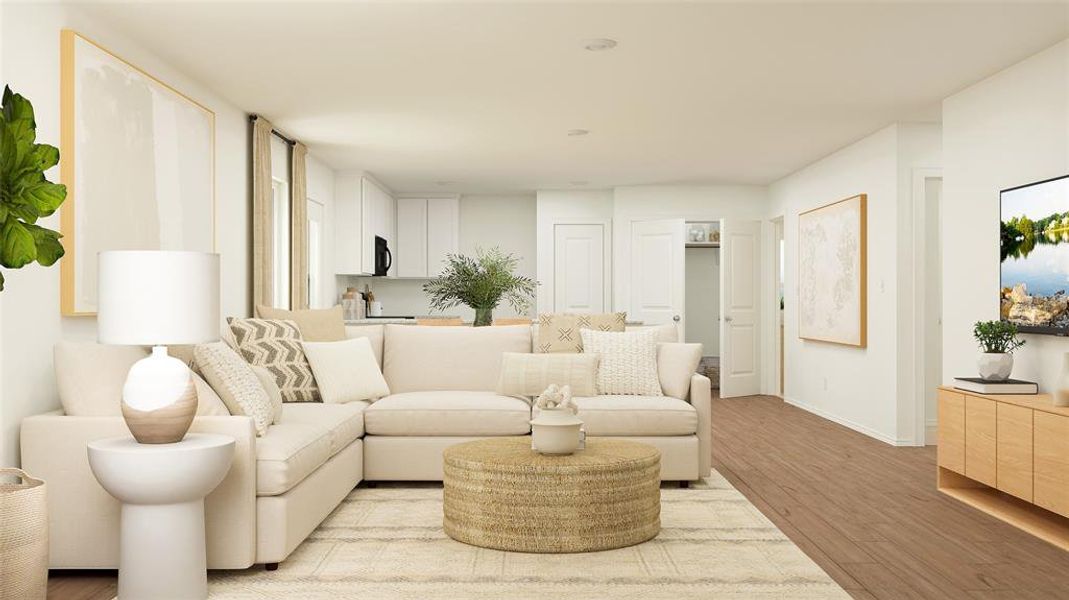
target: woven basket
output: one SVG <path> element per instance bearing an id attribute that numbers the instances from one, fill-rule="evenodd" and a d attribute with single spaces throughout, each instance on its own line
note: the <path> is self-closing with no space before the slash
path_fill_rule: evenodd
<path id="1" fill-rule="evenodd" d="M 48 561 L 48 529 L 45 482 L 31 477 L 20 469 L 0 468 L 0 600 L 45 599 L 47 591 Z M 19 479 L 17 483 L 6 483 L 11 475 Z"/>

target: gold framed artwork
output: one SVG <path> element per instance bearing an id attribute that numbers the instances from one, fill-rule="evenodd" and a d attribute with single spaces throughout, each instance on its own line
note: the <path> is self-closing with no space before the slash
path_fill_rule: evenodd
<path id="1" fill-rule="evenodd" d="M 215 250 L 215 113 L 155 77 L 71 29 L 61 31 L 61 181 L 67 186 L 68 196 L 61 210 L 61 232 L 66 253 L 61 262 L 61 312 L 67 316 L 90 316 L 96 314 L 97 290 L 97 253 L 106 250 L 191 250 L 211 252 Z"/>
<path id="2" fill-rule="evenodd" d="M 800 213 L 798 219 L 798 324 L 799 338 L 865 348 L 867 343 L 867 195 L 860 194 L 849 198 Z"/>

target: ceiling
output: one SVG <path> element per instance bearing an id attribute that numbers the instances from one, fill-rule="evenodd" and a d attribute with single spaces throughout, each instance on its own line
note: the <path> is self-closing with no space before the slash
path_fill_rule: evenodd
<path id="1" fill-rule="evenodd" d="M 139 4 L 82 4 L 84 8 L 247 111 L 263 114 L 288 134 L 308 143 L 313 154 L 335 169 L 367 170 L 397 191 L 495 192 L 662 183 L 769 183 L 897 120 L 939 121 L 941 99 L 1069 36 L 1067 3 L 867 3 L 487 3 L 156 2 Z M 582 42 L 593 37 L 618 40 L 616 49 L 600 52 L 585 51 Z M 576 128 L 590 130 L 589 136 L 566 135 Z"/>

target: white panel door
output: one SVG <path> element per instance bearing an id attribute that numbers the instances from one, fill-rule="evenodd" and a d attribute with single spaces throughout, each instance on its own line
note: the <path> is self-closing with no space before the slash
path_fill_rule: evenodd
<path id="1" fill-rule="evenodd" d="M 396 273 L 398 277 L 426 277 L 428 273 L 427 266 L 427 223 L 427 200 L 420 198 L 398 198 L 397 203 L 397 237 L 396 244 L 392 251 L 396 259 L 397 264 Z"/>
<path id="2" fill-rule="evenodd" d="M 720 397 L 733 397 L 760 394 L 760 356 L 759 352 L 760 300 L 759 254 L 761 230 L 759 222 L 722 220 L 721 225 L 721 268 L 720 273 L 721 295 Z"/>
<path id="3" fill-rule="evenodd" d="M 604 281 L 606 266 L 604 260 L 604 226 L 599 224 L 556 224 L 554 228 L 554 270 L 553 277 L 554 305 L 553 312 L 600 313 L 605 312 Z"/>
<path id="4" fill-rule="evenodd" d="M 427 276 L 434 277 L 439 275 L 443 267 L 447 254 L 456 254 L 459 250 L 459 200 L 455 198 L 432 198 L 427 200 L 427 246 Z"/>
<path id="5" fill-rule="evenodd" d="M 628 318 L 652 325 L 676 322 L 679 339 L 683 339 L 685 329 L 683 320 L 685 295 L 685 224 L 683 219 L 631 222 L 631 243 L 629 267 L 630 275 L 630 298 Z"/>

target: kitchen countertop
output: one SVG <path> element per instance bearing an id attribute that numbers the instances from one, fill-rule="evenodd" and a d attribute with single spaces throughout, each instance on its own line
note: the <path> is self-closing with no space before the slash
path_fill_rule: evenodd
<path id="1" fill-rule="evenodd" d="M 417 319 L 456 319 L 460 316 L 452 315 L 421 315 L 413 317 L 392 317 L 370 318 L 351 320 L 345 320 L 345 325 L 356 326 L 361 325 L 390 324 L 413 325 L 417 324 Z M 640 321 L 627 321 L 626 326 L 640 326 L 644 323 Z M 471 322 L 464 322 L 464 325 L 471 325 Z M 537 320 L 532 320 L 532 324 L 536 324 Z"/>

